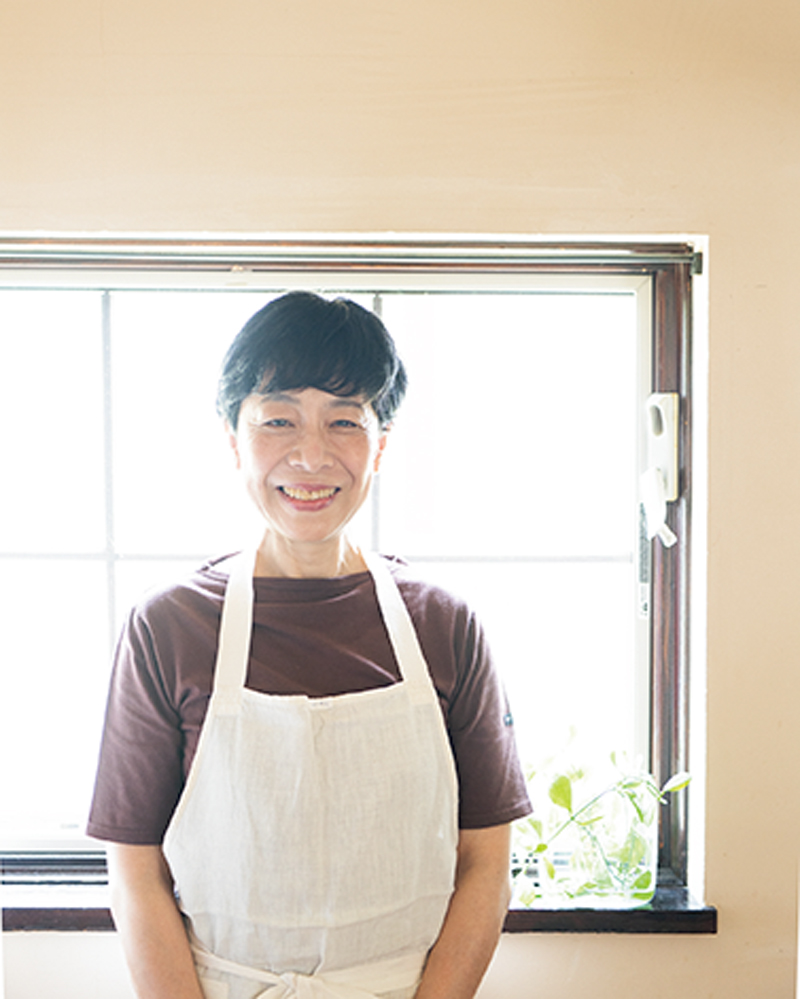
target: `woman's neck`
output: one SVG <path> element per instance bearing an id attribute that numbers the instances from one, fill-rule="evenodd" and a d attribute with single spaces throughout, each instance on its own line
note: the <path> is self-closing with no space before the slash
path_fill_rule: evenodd
<path id="1" fill-rule="evenodd" d="M 305 578 L 331 578 L 366 571 L 366 565 L 359 549 L 344 536 L 321 543 L 289 543 L 267 530 L 258 548 L 255 569 L 255 576 Z"/>

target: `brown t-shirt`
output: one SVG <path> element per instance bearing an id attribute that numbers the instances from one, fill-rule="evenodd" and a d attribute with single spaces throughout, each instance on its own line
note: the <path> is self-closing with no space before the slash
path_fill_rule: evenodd
<path id="1" fill-rule="evenodd" d="M 161 844 L 191 765 L 211 691 L 220 616 L 228 575 L 223 559 L 205 565 L 184 582 L 150 596 L 132 611 L 119 640 L 111 683 L 95 791 L 87 831 L 90 836 L 126 844 Z M 468 606 L 439 588 L 409 577 L 407 567 L 393 561 L 389 563 L 412 618 L 442 706 L 459 776 L 459 820 L 462 828 L 478 828 L 509 822 L 531 810 L 516 753 L 511 716 L 480 628 Z M 400 677 L 379 610 L 371 575 L 364 573 L 331 579 L 256 578 L 253 635 L 246 685 L 256 691 L 280 695 L 328 696 L 390 685 Z"/>

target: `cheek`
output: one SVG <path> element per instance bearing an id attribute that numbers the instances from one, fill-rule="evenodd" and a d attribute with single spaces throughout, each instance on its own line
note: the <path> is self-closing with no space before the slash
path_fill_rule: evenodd
<path id="1" fill-rule="evenodd" d="M 238 451 L 238 466 L 243 473 L 251 477 L 262 477 L 274 466 L 279 459 L 279 450 L 274 443 L 255 433 L 253 436 L 245 440 L 240 440 Z"/>

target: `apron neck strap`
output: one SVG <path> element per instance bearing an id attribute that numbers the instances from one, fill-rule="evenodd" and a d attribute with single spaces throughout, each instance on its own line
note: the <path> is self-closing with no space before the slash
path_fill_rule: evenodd
<path id="1" fill-rule="evenodd" d="M 246 680 L 251 644 L 254 600 L 253 581 L 256 554 L 255 550 L 247 550 L 232 558 L 220 624 L 217 655 L 213 683 L 213 695 L 218 713 L 234 713 L 238 710 Z M 378 604 L 402 679 L 425 696 L 430 690 L 430 676 L 412 620 L 395 581 L 385 561 L 375 553 L 365 553 L 364 558 L 374 581 Z"/>

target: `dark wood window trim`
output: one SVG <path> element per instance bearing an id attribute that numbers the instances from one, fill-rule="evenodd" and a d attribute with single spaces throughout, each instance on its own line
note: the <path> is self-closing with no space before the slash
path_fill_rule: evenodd
<path id="1" fill-rule="evenodd" d="M 669 505 L 669 524 L 680 540 L 673 548 L 666 548 L 657 542 L 652 542 L 651 693 L 651 770 L 661 784 L 673 774 L 690 769 L 689 750 L 689 581 L 691 476 L 691 385 L 690 381 L 691 271 L 687 264 L 677 264 L 671 268 L 657 271 L 654 276 L 652 392 L 677 392 L 680 400 L 679 431 L 679 499 Z M 670 796 L 663 810 L 660 826 L 660 869 L 680 884 L 685 884 L 687 876 L 687 795 Z"/>
<path id="2" fill-rule="evenodd" d="M 3 932 L 114 932 L 115 928 L 110 911 L 107 907 L 80 907 L 76 906 L 62 907 L 42 905 L 38 907 L 30 906 L 20 906 L 3 908 Z"/>
<path id="3" fill-rule="evenodd" d="M 584 275 L 610 274 L 651 276 L 653 284 L 653 359 L 652 391 L 680 393 L 680 498 L 670 505 L 669 521 L 680 542 L 671 549 L 652 543 L 651 644 L 651 768 L 658 781 L 689 767 L 688 684 L 691 400 L 690 384 L 691 278 L 702 270 L 702 257 L 690 243 L 546 242 L 522 240 L 345 240 L 329 239 L 243 240 L 64 237 L 51 238 L 0 237 L 0 269 L 87 272 L 236 272 L 271 273 L 336 271 L 358 274 L 426 273 Z M 688 818 L 685 795 L 678 795 L 666 805 L 661 825 L 659 891 L 648 908 L 621 912 L 593 910 L 512 910 L 504 928 L 509 932 L 716 932 L 716 910 L 690 900 L 686 888 L 686 834 Z M 105 905 L 63 906 L 58 904 L 59 887 L 41 880 L 53 868 L 30 856 L 27 870 L 36 884 L 36 897 L 50 896 L 47 902 L 6 905 L 4 920 L 5 929 L 112 929 L 111 918 Z"/>

